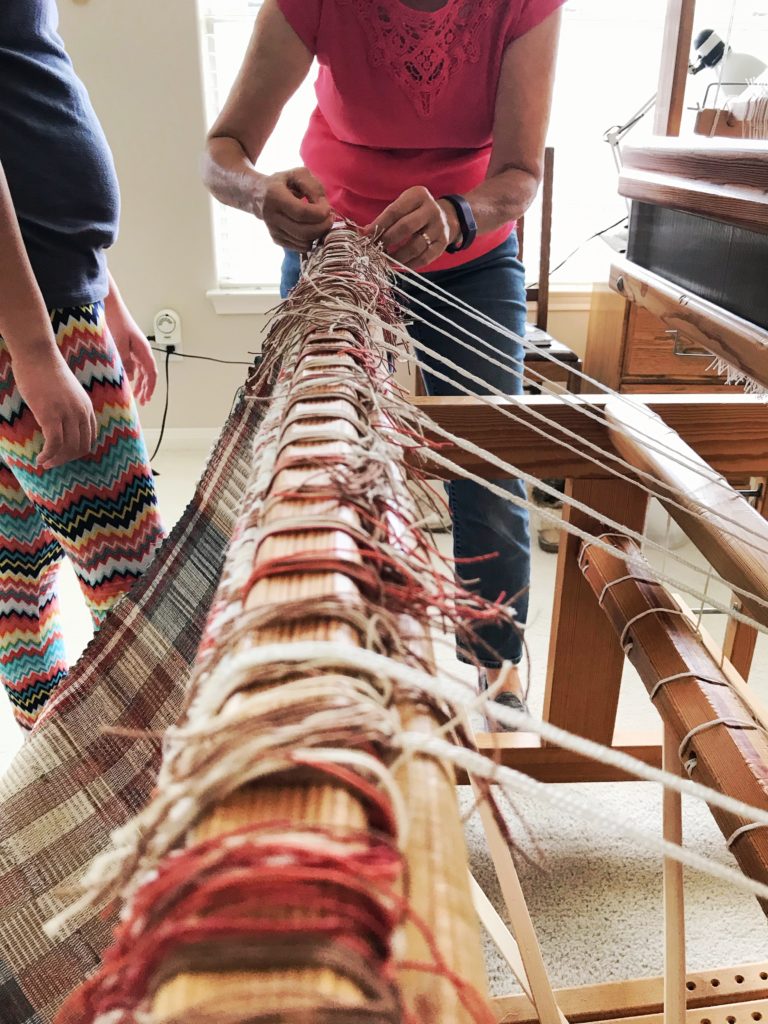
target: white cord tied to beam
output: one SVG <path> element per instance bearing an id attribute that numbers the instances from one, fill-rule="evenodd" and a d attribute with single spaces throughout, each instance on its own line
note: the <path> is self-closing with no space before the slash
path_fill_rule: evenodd
<path id="1" fill-rule="evenodd" d="M 632 581 L 636 583 L 643 583 L 651 585 L 658 585 L 658 580 L 654 578 L 643 578 L 630 573 L 624 576 L 618 578 L 605 584 L 598 598 L 598 605 L 602 609 L 606 594 L 614 587 L 621 583 Z M 580 563 L 580 568 L 583 568 Z"/>
<path id="2" fill-rule="evenodd" d="M 724 679 L 717 679 L 710 677 L 688 670 L 668 676 L 657 681 L 649 695 L 652 703 L 662 688 L 669 683 L 684 679 L 692 679 L 711 684 L 721 686 L 732 689 L 730 683 Z"/>
<path id="3" fill-rule="evenodd" d="M 623 541 L 628 539 L 626 534 L 615 531 L 605 531 L 592 538 L 590 538 L 583 543 L 578 560 L 579 568 L 584 572 L 584 558 L 588 554 L 590 547 L 596 546 L 595 541 L 606 541 L 613 538 Z M 616 557 L 631 560 L 633 556 L 625 552 L 619 548 L 614 549 Z"/>
<path id="4" fill-rule="evenodd" d="M 686 753 L 691 742 L 696 736 L 719 726 L 724 726 L 733 729 L 760 731 L 768 738 L 768 730 L 758 723 L 752 720 L 745 720 L 725 718 L 717 718 L 699 724 L 691 729 L 684 737 L 680 744 L 679 751 L 679 757 L 690 777 L 697 764 L 697 757 L 695 753 L 686 759 Z"/>
<path id="5" fill-rule="evenodd" d="M 636 615 L 626 623 L 619 637 L 619 643 L 626 656 L 632 649 L 632 642 L 627 643 L 626 638 L 628 633 L 634 624 L 648 616 L 652 615 L 665 614 L 676 616 L 685 616 L 685 613 L 680 609 L 671 609 L 663 607 L 655 607 L 646 609 Z"/>
<path id="6" fill-rule="evenodd" d="M 748 833 L 755 830 L 768 827 L 764 824 L 756 822 L 748 823 L 736 829 L 726 841 L 726 847 L 730 850 L 738 840 L 739 838 Z"/>

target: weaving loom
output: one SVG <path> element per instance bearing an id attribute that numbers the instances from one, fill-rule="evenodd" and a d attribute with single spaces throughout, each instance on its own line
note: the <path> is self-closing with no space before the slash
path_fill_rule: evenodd
<path id="1" fill-rule="evenodd" d="M 768 627 L 768 528 L 719 474 L 768 473 L 766 406 L 756 397 L 657 402 L 656 409 L 615 396 L 407 400 L 391 379 L 390 362 L 411 356 L 383 255 L 349 228 L 337 226 L 311 259 L 299 286 L 273 321 L 262 362 L 221 445 L 232 454 L 213 463 L 200 495 L 223 481 L 218 542 L 200 562 L 213 578 L 229 532 L 227 556 L 178 720 L 165 735 L 162 766 L 150 800 L 158 743 L 131 730 L 162 730 L 178 717 L 190 653 L 168 668 L 163 713 L 148 715 L 127 677 L 111 725 L 84 758 L 87 722 L 61 725 L 88 680 L 76 674 L 0 789 L 8 822 L 0 820 L 0 949 L 14 955 L 0 979 L 3 1024 L 48 1022 L 80 981 L 56 1019 L 66 1024 L 238 1022 L 292 1019 L 398 1021 L 597 1020 L 664 1013 L 669 1022 L 685 1020 L 686 987 L 713 1020 L 763 1012 L 768 988 L 755 969 L 706 992 L 684 972 L 681 861 L 768 898 L 768 743 L 763 713 L 722 655 L 710 649 L 685 608 L 664 586 L 706 600 L 708 579 L 688 565 L 652 570 L 640 550 L 654 548 L 641 531 L 649 494 L 658 497 L 707 552 L 740 601 L 722 609 L 747 630 Z M 555 994 L 550 986 L 510 853 L 513 840 L 495 806 L 493 789 L 529 793 L 556 805 L 565 798 L 539 780 L 635 778 L 664 782 L 665 838 L 636 836 L 665 857 L 668 969 L 663 999 L 660 981 Z M 511 612 L 462 589 L 421 531 L 413 491 L 426 476 L 492 478 L 514 475 L 569 478 L 544 723 L 496 705 L 488 713 L 525 731 L 473 739 L 469 715 L 481 702 L 459 679 L 435 677 L 435 627 L 465 635 Z M 104 808 L 100 827 L 74 857 L 71 829 L 45 852 L 41 837 L 30 841 L 46 790 L 80 758 L 106 776 L 115 765 L 127 783 L 124 802 Z M 664 774 L 657 745 L 632 743 L 611 747 L 620 668 L 626 654 L 634 662 L 666 724 Z M 469 877 L 453 773 L 472 781 L 516 939 Z M 161 563 L 95 642 L 85 665 L 103 664 L 148 600 L 169 601 L 167 564 L 196 524 L 194 508 L 175 532 Z M 745 875 L 678 846 L 680 793 L 707 799 Z M 526 994 L 489 1003 L 484 973 L 478 915 L 501 950 Z M 590 684 L 602 697 L 589 714 L 579 691 L 586 645 L 604 669 Z M 175 611 L 193 635 L 210 603 L 210 583 L 190 608 Z M 117 899 L 122 916 L 109 949 L 103 911 Z M 38 847 L 21 883 L 14 860 L 25 844 Z M 87 865 L 83 892 L 67 893 Z M 244 496 L 234 525 L 230 496 Z M 585 820 L 601 812 L 584 801 Z"/>

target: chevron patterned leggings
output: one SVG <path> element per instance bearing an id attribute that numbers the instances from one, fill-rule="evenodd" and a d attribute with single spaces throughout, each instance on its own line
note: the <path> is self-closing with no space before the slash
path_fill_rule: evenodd
<path id="1" fill-rule="evenodd" d="M 60 350 L 91 398 L 99 427 L 97 445 L 87 457 L 51 470 L 39 471 L 34 464 L 42 445 L 42 433 L 15 386 L 8 350 L 0 338 L 0 673 L 19 725 L 29 730 L 68 669 L 59 616 L 57 584 L 58 568 L 65 554 L 72 560 L 95 625 L 99 626 L 108 611 L 146 568 L 165 533 L 157 508 L 154 484 L 134 402 L 116 349 L 106 327 L 102 303 L 91 306 L 53 311 L 52 319 Z"/>

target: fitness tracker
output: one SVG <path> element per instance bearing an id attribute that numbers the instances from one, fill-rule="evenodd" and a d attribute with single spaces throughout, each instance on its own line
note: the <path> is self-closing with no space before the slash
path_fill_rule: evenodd
<path id="1" fill-rule="evenodd" d="M 461 236 L 460 242 L 449 244 L 445 250 L 449 253 L 454 253 L 468 249 L 476 239 L 478 231 L 476 222 L 470 204 L 462 195 L 446 195 L 441 198 L 451 203 L 455 210 L 459 221 Z"/>

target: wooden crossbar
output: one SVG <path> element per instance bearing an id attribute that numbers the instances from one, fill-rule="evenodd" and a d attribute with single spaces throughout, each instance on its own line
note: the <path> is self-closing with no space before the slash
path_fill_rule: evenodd
<path id="1" fill-rule="evenodd" d="M 661 492 L 673 500 L 660 499 L 670 515 L 724 580 L 768 602 L 768 523 L 746 500 L 713 472 L 710 466 L 659 418 L 650 417 L 643 411 L 613 399 L 606 407 L 606 416 L 614 445 L 632 465 L 651 474 L 658 481 Z M 768 627 L 768 606 L 743 596 L 741 604 L 751 617 Z M 631 427 L 636 433 L 629 437 L 622 428 Z"/>
<path id="2" fill-rule="evenodd" d="M 596 479 L 612 477 L 611 468 L 601 468 L 588 458 L 585 444 L 571 438 L 570 443 L 577 451 L 568 450 L 561 442 L 557 427 L 562 425 L 598 447 L 597 453 L 619 454 L 604 414 L 609 399 L 603 396 L 584 395 L 559 397 L 525 396 L 511 400 L 455 397 L 445 398 L 420 398 L 415 401 L 442 428 L 541 478 Z M 750 395 L 632 395 L 632 402 L 647 406 L 714 470 L 737 482 L 768 473 L 768 405 L 760 398 Z M 487 463 L 483 458 L 450 445 L 441 452 L 451 460 L 485 478 L 503 477 L 503 472 Z M 520 419 L 514 420 L 504 415 L 505 409 Z M 584 415 L 583 408 L 595 415 L 597 420 Z M 543 422 L 534 419 L 534 412 L 545 417 Z M 546 437 L 535 432 L 534 426 L 544 430 Z"/>

